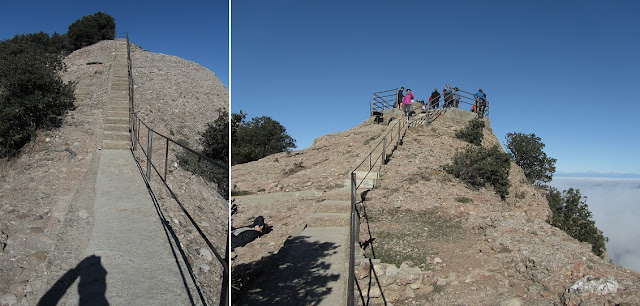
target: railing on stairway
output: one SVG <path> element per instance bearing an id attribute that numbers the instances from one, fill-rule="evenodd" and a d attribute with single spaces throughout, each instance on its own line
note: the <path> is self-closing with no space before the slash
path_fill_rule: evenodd
<path id="1" fill-rule="evenodd" d="M 350 228 L 349 247 L 349 265 L 347 293 L 347 301 L 349 306 L 355 305 L 355 277 L 354 273 L 355 269 L 355 245 L 359 240 L 360 211 L 357 200 L 356 192 L 371 173 L 374 168 L 380 169 L 387 161 L 388 156 L 394 151 L 401 142 L 402 138 L 406 132 L 407 124 L 405 120 L 396 120 L 396 123 L 389 128 L 382 138 L 355 169 L 350 172 L 351 206 Z M 356 173 L 360 168 L 367 166 L 366 174 L 358 180 Z"/>
<path id="2" fill-rule="evenodd" d="M 134 155 L 138 147 L 146 161 L 146 171 L 144 171 L 137 157 L 136 161 L 152 193 L 151 186 L 152 172 L 155 172 L 168 192 L 195 229 L 222 267 L 222 281 L 219 305 L 229 305 L 229 264 L 228 255 L 229 247 L 227 238 L 224 248 L 224 255 L 219 252 L 191 215 L 187 210 L 173 189 L 179 185 L 177 183 L 172 189 L 168 175 L 170 151 L 173 157 L 183 154 L 209 165 L 209 169 L 220 172 L 224 175 L 222 179 L 228 180 L 229 167 L 181 144 L 170 138 L 157 132 L 141 119 L 135 111 L 134 104 L 134 82 L 133 78 L 130 42 L 128 32 L 126 36 L 129 85 L 129 103 L 131 146 L 131 150 Z M 159 136 L 160 143 L 164 145 L 160 151 L 164 153 L 159 160 L 152 152 L 159 152 L 154 147 L 154 135 Z M 158 212 L 163 220 L 165 231 L 171 232 L 174 238 L 178 238 L 157 205 Z M 188 268 L 194 283 L 198 286 L 186 256 L 181 254 Z M 147 133 L 142 133 L 142 137 L 147 143 L 146 150 L 141 141 L 140 132 L 144 127 Z M 203 305 L 208 304 L 198 287 L 199 296 Z M 157 165 L 163 164 L 162 169 Z M 223 195 L 226 199 L 229 195 Z M 200 284 L 204 286 L 209 284 Z"/>
<path id="3" fill-rule="evenodd" d="M 354 170 L 350 172 L 350 185 L 351 207 L 349 247 L 349 259 L 347 293 L 347 304 L 351 306 L 355 305 L 355 245 L 359 241 L 360 223 L 362 202 L 358 203 L 357 198 L 357 190 L 371 173 L 373 169 L 377 167 L 379 172 L 380 168 L 386 164 L 388 156 L 394 151 L 401 142 L 407 129 L 413 126 L 428 124 L 439 117 L 447 111 L 449 107 L 445 107 L 426 111 L 423 115 L 418 115 L 412 119 L 408 118 L 403 118 L 397 121 L 386 133 Z M 370 111 L 378 111 L 394 107 L 395 99 L 395 94 L 392 104 L 388 102 L 389 93 L 393 91 L 397 94 L 399 89 L 395 89 L 376 93 L 374 93 L 374 103 L 370 104 Z M 472 94 L 462 90 L 456 89 L 456 96 L 452 107 L 459 107 L 459 103 L 475 105 L 475 100 Z M 369 165 L 363 178 L 358 179 L 356 173 L 361 167 Z M 462 95 L 460 92 L 471 95 L 471 96 Z M 488 116 L 488 105 L 485 112 Z M 388 144 L 394 144 L 390 148 Z M 376 99 L 382 102 L 377 103 Z M 386 96 L 387 100 L 382 99 Z"/>

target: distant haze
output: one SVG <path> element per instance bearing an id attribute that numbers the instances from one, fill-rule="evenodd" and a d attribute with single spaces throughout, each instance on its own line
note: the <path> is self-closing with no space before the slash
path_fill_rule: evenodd
<path id="1" fill-rule="evenodd" d="M 640 178 L 618 178 L 584 177 L 555 177 L 550 185 L 562 191 L 570 188 L 579 189 L 582 195 L 588 197 L 586 202 L 592 214 L 597 226 L 609 240 L 607 244 L 607 253 L 614 264 L 625 266 L 640 273 L 640 221 Z"/>

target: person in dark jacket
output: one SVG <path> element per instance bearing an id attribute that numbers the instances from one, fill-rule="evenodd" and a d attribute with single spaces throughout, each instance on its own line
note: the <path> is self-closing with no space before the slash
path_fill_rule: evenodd
<path id="1" fill-rule="evenodd" d="M 400 108 L 402 106 L 400 106 L 403 100 L 404 94 L 403 96 L 404 87 L 401 87 L 397 94 L 396 106 Z"/>
<path id="2" fill-rule="evenodd" d="M 429 99 L 430 103 L 430 109 L 437 109 L 439 106 L 440 92 L 439 94 L 437 87 L 432 93 Z"/>
<path id="3" fill-rule="evenodd" d="M 443 90 L 444 99 L 443 108 L 448 108 L 453 106 L 453 93 L 451 88 L 449 84 L 446 84 L 445 88 Z"/>
<path id="4" fill-rule="evenodd" d="M 479 89 L 477 93 L 474 96 L 476 104 L 475 105 L 475 109 L 477 113 L 479 118 L 483 118 L 487 103 L 486 100 L 486 95 L 483 91 L 482 89 Z"/>
<path id="5" fill-rule="evenodd" d="M 264 234 L 265 224 L 263 216 L 258 216 L 254 221 L 251 226 L 243 227 L 233 230 L 231 236 L 231 249 L 233 250 L 237 247 L 242 247 L 260 237 Z"/>

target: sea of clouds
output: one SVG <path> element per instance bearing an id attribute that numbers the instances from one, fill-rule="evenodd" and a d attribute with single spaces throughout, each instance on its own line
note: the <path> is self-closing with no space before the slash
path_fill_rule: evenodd
<path id="1" fill-rule="evenodd" d="M 587 197 L 587 204 L 592 214 L 597 226 L 609 240 L 607 244 L 607 251 L 610 259 L 617 265 L 622 265 L 640 273 L 640 178 L 610 178 L 588 177 L 554 177 L 550 185 L 561 191 L 571 188 L 580 189 L 581 194 Z"/>

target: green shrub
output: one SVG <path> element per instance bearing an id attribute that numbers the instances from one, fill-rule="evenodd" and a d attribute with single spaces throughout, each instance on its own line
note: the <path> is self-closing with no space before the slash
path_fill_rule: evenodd
<path id="1" fill-rule="evenodd" d="M 462 203 L 473 203 L 473 199 L 465 197 L 457 197 L 456 200 L 457 202 Z"/>
<path id="2" fill-rule="evenodd" d="M 483 120 L 477 118 L 473 118 L 475 119 L 470 120 L 464 128 L 456 132 L 456 137 L 463 140 L 468 142 L 477 146 L 481 145 L 483 138 L 483 131 L 485 124 Z"/>
<path id="3" fill-rule="evenodd" d="M 257 117 L 251 119 L 251 121 L 244 121 L 246 115 L 241 112 L 232 114 L 231 127 L 232 165 L 254 161 L 275 153 L 283 152 L 287 151 L 291 148 L 295 148 L 295 140 L 287 133 L 285 128 L 277 121 L 267 116 Z"/>
<path id="4" fill-rule="evenodd" d="M 222 161 L 226 164 L 228 164 L 229 148 L 229 123 L 228 112 L 223 109 L 218 109 L 218 117 L 214 122 L 209 124 L 202 137 L 203 154 L 213 159 Z"/>
<path id="5" fill-rule="evenodd" d="M 0 42 L 0 158 L 16 156 L 22 147 L 34 137 L 38 129 L 46 129 L 60 126 L 62 122 L 62 117 L 66 112 L 74 107 L 74 85 L 69 82 L 65 84 L 57 73 L 62 69 L 61 44 L 42 32 L 37 34 L 17 35 L 12 39 Z"/>
<path id="6" fill-rule="evenodd" d="M 94 14 L 85 16 L 71 24 L 68 28 L 67 34 L 69 51 L 73 51 L 89 45 L 94 44 L 102 40 L 113 40 L 115 37 L 115 31 L 116 27 L 115 23 L 115 19 L 111 16 L 103 12 L 98 12 Z"/>
<path id="7" fill-rule="evenodd" d="M 219 108 L 218 113 L 218 118 L 212 123 L 208 124 L 208 128 L 203 133 L 200 140 L 203 149 L 200 153 L 227 166 L 228 164 L 229 130 L 228 111 Z M 181 166 L 192 173 L 197 174 L 210 181 L 216 183 L 219 192 L 223 197 L 228 198 L 228 178 L 229 180 L 228 169 L 224 170 L 208 161 L 201 158 L 190 152 L 184 150 L 176 155 L 178 161 Z M 176 142 L 184 146 L 189 147 L 188 141 L 184 139 L 178 139 Z"/>
<path id="8" fill-rule="evenodd" d="M 596 226 L 591 214 L 586 203 L 587 198 L 582 196 L 579 189 L 575 189 L 571 188 L 560 193 L 557 189 L 547 186 L 547 198 L 552 214 L 548 223 L 559 228 L 572 237 L 582 242 L 589 242 L 592 246 L 592 251 L 598 256 L 603 257 L 606 250 L 606 243 L 608 240 Z"/>
<path id="9" fill-rule="evenodd" d="M 510 159 L 509 155 L 505 153 L 496 145 L 489 148 L 469 146 L 464 150 L 457 151 L 453 158 L 452 163 L 444 166 L 444 170 L 472 186 L 476 188 L 482 187 L 487 183 L 491 184 L 496 192 L 504 200 L 508 194 L 508 190 L 510 186 L 508 176 L 510 168 Z"/>
<path id="10" fill-rule="evenodd" d="M 555 165 L 556 159 L 547 157 L 546 153 L 543 150 L 545 144 L 541 142 L 541 138 L 533 134 L 509 133 L 505 136 L 506 140 L 506 147 L 507 151 L 511 156 L 515 163 L 521 167 L 530 183 L 537 185 L 551 181 L 553 173 L 555 173 Z"/>

